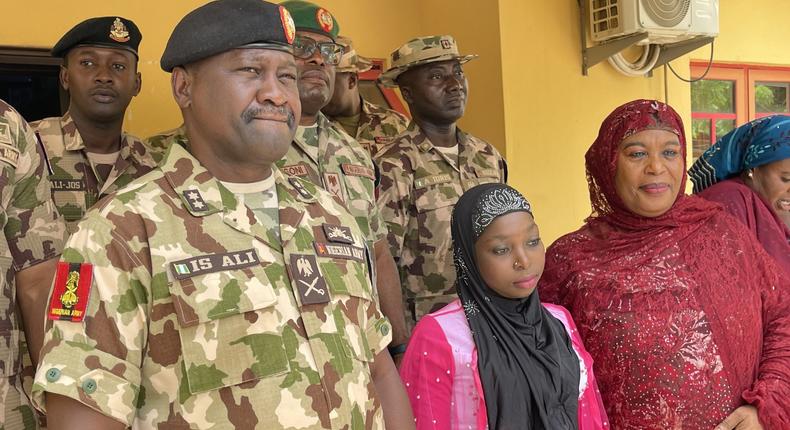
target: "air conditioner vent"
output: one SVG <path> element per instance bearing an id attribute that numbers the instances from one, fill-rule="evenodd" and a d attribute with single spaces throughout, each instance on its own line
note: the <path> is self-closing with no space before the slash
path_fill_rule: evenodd
<path id="1" fill-rule="evenodd" d="M 593 0 L 592 5 L 592 22 L 594 33 L 605 32 L 611 30 L 617 29 L 619 25 L 618 6 L 619 0 Z"/>
<path id="2" fill-rule="evenodd" d="M 664 27 L 673 27 L 679 24 L 686 16 L 690 7 L 691 0 L 642 0 L 642 6 L 649 17 L 657 24 Z"/>

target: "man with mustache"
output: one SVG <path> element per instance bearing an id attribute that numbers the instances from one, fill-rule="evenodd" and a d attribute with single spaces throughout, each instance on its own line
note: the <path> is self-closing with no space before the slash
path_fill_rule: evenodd
<path id="1" fill-rule="evenodd" d="M 52 55 L 63 59 L 60 74 L 61 85 L 69 94 L 69 109 L 62 117 L 47 118 L 31 124 L 45 148 L 53 197 L 58 210 L 66 220 L 69 233 L 73 233 L 86 211 L 102 197 L 115 191 L 157 166 L 150 152 L 139 139 L 122 131 L 125 112 L 132 99 L 141 90 L 141 76 L 137 69 L 138 49 L 142 36 L 134 22 L 122 17 L 108 16 L 87 19 L 70 29 L 52 48 Z"/>
<path id="2" fill-rule="evenodd" d="M 375 156 L 382 175 L 378 204 L 389 231 L 388 240 L 400 272 L 408 324 L 414 324 L 424 315 L 439 309 L 455 299 L 455 270 L 452 253 L 450 223 L 454 205 L 465 191 L 481 183 L 507 182 L 507 169 L 504 159 L 492 145 L 459 129 L 456 122 L 464 115 L 468 92 L 468 83 L 461 66 L 477 55 L 460 55 L 454 38 L 448 35 L 415 38 L 391 53 L 391 67 L 379 79 L 386 85 L 399 87 L 412 115 L 408 130 Z"/>
<path id="3" fill-rule="evenodd" d="M 348 208 L 366 237 L 366 243 L 375 256 L 375 284 L 382 311 L 389 319 L 393 328 L 393 340 L 389 350 L 398 361 L 408 339 L 397 272 L 386 242 L 386 229 L 375 203 L 375 187 L 378 175 L 370 156 L 360 144 L 330 121 L 320 110 L 328 104 L 333 94 L 335 78 L 335 67 L 339 62 L 344 51 L 343 47 L 335 42 L 340 30 L 338 22 L 328 10 L 312 3 L 299 0 L 291 0 L 281 3 L 293 16 L 296 28 L 296 37 L 294 43 L 294 54 L 299 72 L 299 94 L 302 107 L 302 114 L 295 138 L 285 157 L 277 163 L 284 172 L 292 176 L 307 179 L 329 191 Z"/>
<path id="4" fill-rule="evenodd" d="M 89 212 L 67 244 L 59 265 L 48 310 L 49 328 L 33 390 L 34 404 L 47 412 L 50 429 L 98 428 L 221 429 L 316 429 L 371 428 L 414 429 L 407 397 L 386 347 L 392 330 L 375 303 L 364 235 L 349 212 L 326 191 L 308 181 L 283 175 L 273 164 L 285 154 L 293 138 L 300 113 L 296 66 L 292 52 L 294 24 L 285 7 L 259 0 L 215 0 L 188 13 L 174 28 L 159 64 L 171 74 L 172 93 L 182 113 L 184 125 L 183 144 L 172 143 L 157 168 L 101 202 Z"/>

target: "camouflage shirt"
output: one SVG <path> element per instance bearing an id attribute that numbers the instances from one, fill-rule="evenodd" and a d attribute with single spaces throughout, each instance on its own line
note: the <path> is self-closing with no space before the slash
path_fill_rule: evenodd
<path id="1" fill-rule="evenodd" d="M 172 145 L 157 169 L 129 185 L 91 210 L 69 241 L 60 264 L 75 270 L 75 284 L 91 272 L 93 277 L 83 322 L 50 321 L 33 390 L 34 403 L 44 410 L 44 391 L 68 396 L 133 428 L 250 429 L 354 429 L 383 428 L 383 417 L 370 373 L 370 363 L 390 340 L 390 325 L 373 300 L 365 241 L 349 213 L 327 193 L 308 182 L 274 172 L 279 208 L 279 225 L 257 217 L 180 145 Z M 51 302 L 57 302 L 59 284 L 56 277 Z"/>
<path id="2" fill-rule="evenodd" d="M 0 240 L 0 285 L 2 289 L 0 296 L 0 428 L 11 429 L 37 429 L 37 421 L 27 398 L 23 393 L 21 372 L 24 349 L 19 346 L 25 339 L 19 323 L 20 317 L 17 312 L 15 273 L 55 257 L 61 253 L 66 234 L 64 224 L 51 200 L 49 183 L 46 179 L 45 163 L 32 131 L 22 117 L 8 105 L 0 100 L 0 197 L 3 209 L 0 220 L 4 234 Z"/>
<path id="3" fill-rule="evenodd" d="M 355 138 L 372 157 L 396 137 L 405 131 L 410 120 L 400 113 L 369 102 L 361 98 L 361 112 Z M 337 128 L 343 128 L 339 123 L 335 123 Z"/>
<path id="4" fill-rule="evenodd" d="M 277 166 L 287 174 L 307 179 L 329 191 L 345 204 L 349 211 L 356 219 L 360 229 L 371 244 L 386 237 L 386 229 L 380 217 L 375 201 L 375 185 L 377 173 L 370 156 L 358 143 L 340 128 L 333 125 L 323 114 L 319 112 L 317 123 L 317 134 L 309 142 L 305 135 L 307 128 L 300 126 L 292 144 L 284 158 L 277 162 Z"/>
<path id="5" fill-rule="evenodd" d="M 378 205 L 389 230 L 388 238 L 392 253 L 398 266 L 404 291 L 405 308 L 415 321 L 425 314 L 454 300 L 455 271 L 452 254 L 450 224 L 453 207 L 463 192 L 478 184 L 506 181 L 506 163 L 493 146 L 458 129 L 459 155 L 457 162 L 440 153 L 413 121 L 407 131 L 376 156 L 382 175 Z"/>
<path id="6" fill-rule="evenodd" d="M 47 118 L 30 124 L 44 143 L 49 166 L 49 176 L 53 199 L 60 213 L 66 220 L 69 233 L 73 233 L 85 213 L 101 198 L 123 187 L 136 178 L 152 170 L 156 165 L 150 151 L 138 138 L 124 133 L 121 137 L 120 153 L 106 180 L 102 180 L 102 175 L 98 174 L 95 166 L 87 158 L 84 143 L 69 112 L 62 117 Z"/>

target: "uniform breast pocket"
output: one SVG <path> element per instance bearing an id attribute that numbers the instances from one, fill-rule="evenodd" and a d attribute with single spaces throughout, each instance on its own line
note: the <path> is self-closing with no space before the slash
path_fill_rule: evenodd
<path id="1" fill-rule="evenodd" d="M 328 309 L 331 313 L 341 347 L 347 349 L 348 355 L 358 360 L 366 362 L 372 361 L 373 357 L 366 331 L 368 324 L 372 324 L 375 316 L 368 313 L 374 312 L 376 308 L 373 304 L 372 286 L 368 277 L 367 262 L 352 258 L 324 257 L 318 256 L 318 263 L 332 298 Z"/>
<path id="2" fill-rule="evenodd" d="M 286 373 L 289 367 L 283 342 L 281 320 L 275 306 L 277 300 L 274 289 L 264 269 L 258 265 L 241 269 L 209 273 L 175 281 L 169 286 L 179 324 L 179 334 L 190 393 L 194 394 Z"/>
<path id="3" fill-rule="evenodd" d="M 449 182 L 444 184 L 431 185 L 417 191 L 418 194 L 415 199 L 415 204 L 417 215 L 418 239 L 422 254 L 434 254 L 441 253 L 449 248 L 451 242 L 450 233 L 450 224 L 453 208 L 461 193 L 460 185 Z"/>

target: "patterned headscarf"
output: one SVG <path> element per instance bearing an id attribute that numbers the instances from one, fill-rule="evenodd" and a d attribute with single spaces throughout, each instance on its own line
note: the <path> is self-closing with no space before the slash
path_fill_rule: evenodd
<path id="1" fill-rule="evenodd" d="M 718 182 L 737 176 L 744 171 L 790 157 L 790 116 L 780 115 L 773 115 L 754 120 L 736 128 L 722 137 L 712 146 L 705 151 L 689 170 L 689 175 L 694 185 L 694 194 Z"/>
<path id="2" fill-rule="evenodd" d="M 457 290 L 468 320 L 478 353 L 478 367 L 487 409 L 488 429 L 507 429 L 526 428 L 538 430 L 577 429 L 578 388 L 580 373 L 579 361 L 572 348 L 564 326 L 541 305 L 537 290 L 525 299 L 511 299 L 503 297 L 487 286 L 476 264 L 474 244 L 496 218 L 514 212 L 523 211 L 531 214 L 530 204 L 518 191 L 504 184 L 494 183 L 475 186 L 461 196 L 454 208 L 451 225 L 454 255 L 457 275 Z"/>

